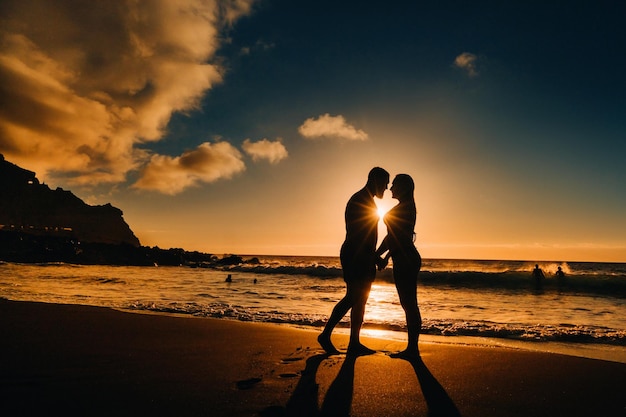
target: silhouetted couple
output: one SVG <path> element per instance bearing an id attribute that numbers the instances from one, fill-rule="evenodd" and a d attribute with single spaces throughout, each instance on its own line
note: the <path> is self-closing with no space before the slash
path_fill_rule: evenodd
<path id="1" fill-rule="evenodd" d="M 416 208 L 414 198 L 414 184 L 410 175 L 400 174 L 394 178 L 391 189 L 392 197 L 400 202 L 383 217 L 388 233 L 377 250 L 379 216 L 374 197 L 381 198 L 389 183 L 390 175 L 386 170 L 375 166 L 369 173 L 366 185 L 349 199 L 345 210 L 346 236 L 340 252 L 340 256 L 344 279 L 346 283 L 346 294 L 335 306 L 323 331 L 318 337 L 318 341 L 325 351 L 330 354 L 340 353 L 331 342 L 332 332 L 341 319 L 350 311 L 350 340 L 346 354 L 360 356 L 376 352 L 360 343 L 360 332 L 363 322 L 365 307 L 377 269 L 383 270 L 391 257 L 393 264 L 393 274 L 400 301 L 406 315 L 408 338 L 407 348 L 403 351 L 390 356 L 410 359 L 419 356 L 418 341 L 421 324 L 421 318 L 417 302 L 417 278 L 421 265 L 421 258 L 413 242 L 416 217 Z"/>

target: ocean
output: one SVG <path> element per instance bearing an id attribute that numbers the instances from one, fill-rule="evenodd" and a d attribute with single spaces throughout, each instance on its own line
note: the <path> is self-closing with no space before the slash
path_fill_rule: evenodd
<path id="1" fill-rule="evenodd" d="M 617 361 L 626 363 L 626 263 L 537 262 L 547 276 L 542 286 L 538 288 L 530 274 L 536 262 L 425 259 L 419 276 L 418 299 L 423 321 L 423 340 L 447 343 L 489 344 L 558 352 Z M 251 256 L 243 256 L 244 264 L 233 266 L 200 265 L 172 267 L 88 266 L 57 263 L 49 264 L 30 264 L 0 263 L 0 297 L 11 300 L 113 307 L 119 309 L 271 323 L 321 329 L 334 305 L 344 294 L 345 289 L 338 257 Z M 404 317 L 393 283 L 391 268 L 378 273 L 366 309 L 364 334 L 403 339 Z M 555 274 L 559 266 L 566 276 L 560 281 Z M 340 326 L 346 332 L 349 324 L 347 316 Z M 233 282 L 225 282 L 229 274 Z"/>

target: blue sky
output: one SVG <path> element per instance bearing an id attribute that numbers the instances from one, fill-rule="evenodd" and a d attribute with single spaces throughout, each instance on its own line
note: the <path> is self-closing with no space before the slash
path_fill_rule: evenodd
<path id="1" fill-rule="evenodd" d="M 626 262 L 625 120 L 626 98 L 626 33 L 622 21 L 626 7 L 619 2 L 519 2 L 323 1 L 183 1 L 97 2 L 97 7 L 80 7 L 70 1 L 8 1 L 2 6 L 3 48 L 0 66 L 5 111 L 0 112 L 0 150 L 8 160 L 33 170 L 51 186 L 67 188 L 93 205 L 110 202 L 124 211 L 125 218 L 143 244 L 220 253 L 336 255 L 343 238 L 343 210 L 350 195 L 364 184 L 368 169 L 381 165 L 393 175 L 406 172 L 415 178 L 418 210 L 417 244 L 424 257 L 549 260 L 601 260 Z M 380 205 L 394 204 L 388 194 Z"/>

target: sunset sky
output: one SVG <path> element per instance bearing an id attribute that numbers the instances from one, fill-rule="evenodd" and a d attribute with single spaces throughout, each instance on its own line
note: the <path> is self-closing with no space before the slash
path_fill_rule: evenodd
<path id="1" fill-rule="evenodd" d="M 218 253 L 306 255 L 337 255 L 344 236 L 343 213 L 348 197 L 364 185 L 369 168 L 381 165 L 393 175 L 406 172 L 415 178 L 418 216 L 416 245 L 424 258 L 626 261 L 626 3 L 615 1 L 419 1 L 235 0 L 218 2 L 205 0 L 3 0 L 0 6 L 0 151 L 7 160 L 33 171 L 46 185 L 70 190 L 89 204 L 110 203 L 123 210 L 125 219 L 143 245 Z M 393 205 L 388 191 L 381 205 Z"/>

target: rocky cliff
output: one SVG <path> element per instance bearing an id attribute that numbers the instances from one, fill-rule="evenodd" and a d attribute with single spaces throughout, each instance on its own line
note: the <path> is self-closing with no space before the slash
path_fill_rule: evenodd
<path id="1" fill-rule="evenodd" d="M 121 210 L 109 204 L 93 206 L 87 204 L 70 192 L 59 188 L 52 190 L 46 185 L 39 182 L 34 173 L 9 162 L 0 153 L 0 231 L 14 231 L 29 235 L 70 238 L 79 242 L 129 245 L 133 247 L 140 247 L 140 242 L 123 218 L 123 214 Z"/>

